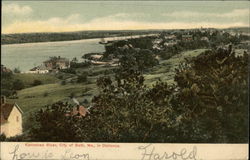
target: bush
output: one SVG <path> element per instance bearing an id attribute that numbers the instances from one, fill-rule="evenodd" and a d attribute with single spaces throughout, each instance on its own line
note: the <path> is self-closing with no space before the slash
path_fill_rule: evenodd
<path id="1" fill-rule="evenodd" d="M 59 75 L 58 78 L 59 79 L 63 79 L 63 75 Z"/>
<path id="2" fill-rule="evenodd" d="M 69 68 L 60 70 L 62 72 L 73 74 L 76 74 L 76 70 L 72 68 Z"/>
<path id="3" fill-rule="evenodd" d="M 41 85 L 42 83 L 42 81 L 35 79 L 37 80 L 34 80 L 32 85 L 35 86 Z"/>
<path id="4" fill-rule="evenodd" d="M 87 82 L 88 73 L 86 72 L 82 73 L 82 74 L 78 76 L 77 81 L 78 83 Z"/>
<path id="5" fill-rule="evenodd" d="M 5 141 L 6 139 L 6 138 L 5 134 L 0 134 L 0 141 Z"/>
<path id="6" fill-rule="evenodd" d="M 61 85 L 66 85 L 66 81 L 64 79 L 62 82 L 61 80 Z"/>
<path id="7" fill-rule="evenodd" d="M 13 84 L 12 89 L 15 90 L 20 90 L 24 88 L 25 87 L 23 81 L 22 81 L 19 79 L 18 79 L 14 81 Z"/>
<path id="8" fill-rule="evenodd" d="M 46 97 L 50 94 L 47 92 L 46 92 L 42 95 L 45 97 Z"/>

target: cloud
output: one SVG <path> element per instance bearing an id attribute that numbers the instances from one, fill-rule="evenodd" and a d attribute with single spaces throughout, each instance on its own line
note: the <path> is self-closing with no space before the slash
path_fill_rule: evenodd
<path id="1" fill-rule="evenodd" d="M 210 22 L 155 22 L 143 22 L 129 19 L 129 14 L 120 13 L 122 14 L 119 14 L 98 18 L 92 20 L 88 22 L 82 22 L 82 20 L 78 14 L 74 14 L 69 16 L 65 18 L 57 17 L 53 17 L 47 20 L 43 20 L 17 21 L 7 26 L 3 26 L 3 33 L 17 33 L 38 32 L 67 32 L 71 31 L 90 30 L 125 30 L 148 29 L 164 29 L 193 28 L 208 27 L 221 28 L 247 26 L 248 22 L 227 22 L 222 23 Z"/>
<path id="2" fill-rule="evenodd" d="M 13 3 L 9 4 L 5 4 L 2 6 L 2 10 L 3 14 L 18 15 L 27 15 L 31 13 L 33 11 L 31 7 L 27 5 L 21 6 L 17 4 Z"/>
<path id="3" fill-rule="evenodd" d="M 244 17 L 249 16 L 249 9 L 236 9 L 231 12 L 222 14 L 218 14 L 217 17 L 225 17 L 229 18 L 236 17 Z"/>
<path id="4" fill-rule="evenodd" d="M 82 26 L 81 24 L 78 24 L 80 20 L 79 15 L 80 14 L 73 14 L 65 18 L 57 17 L 53 17 L 47 20 L 32 20 L 20 21 L 16 21 L 7 26 L 3 26 L 3 30 L 2 28 L 3 33 L 20 33 L 39 32 L 64 32 L 78 30 L 83 27 Z"/>
<path id="5" fill-rule="evenodd" d="M 187 18 L 193 17 L 195 18 L 199 17 L 203 17 L 220 18 L 230 18 L 245 17 L 249 16 L 249 10 L 247 9 L 235 9 L 230 12 L 224 13 L 213 13 L 197 12 L 185 11 L 181 11 L 169 13 L 164 13 L 161 15 L 168 17 Z"/>

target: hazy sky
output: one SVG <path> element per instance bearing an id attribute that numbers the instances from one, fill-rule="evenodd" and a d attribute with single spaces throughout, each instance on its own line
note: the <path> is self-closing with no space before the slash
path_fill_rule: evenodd
<path id="1" fill-rule="evenodd" d="M 140 1 L 135 2 L 131 1 L 72 1 L 2 1 L 2 33 L 9 33 L 34 32 L 55 32 L 68 31 L 91 30 L 111 30 L 134 29 L 161 29 L 184 28 L 210 27 L 221 28 L 241 26 L 249 26 L 249 1 L 212 1 L 208 2 L 200 1 Z"/>

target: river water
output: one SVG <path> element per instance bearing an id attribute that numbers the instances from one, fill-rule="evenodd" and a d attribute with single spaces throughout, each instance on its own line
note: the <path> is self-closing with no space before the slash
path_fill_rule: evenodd
<path id="1" fill-rule="evenodd" d="M 104 46 L 98 43 L 101 39 L 90 39 L 86 40 L 67 41 L 53 42 L 31 43 L 18 44 L 4 45 L 2 45 L 1 50 L 1 64 L 2 64 L 11 69 L 18 68 L 22 71 L 27 71 L 32 68 L 39 65 L 44 61 L 48 59 L 53 56 L 59 56 L 71 59 L 75 57 L 79 60 L 81 60 L 81 57 L 85 54 L 93 52 L 103 52 L 104 50 Z"/>
<path id="2" fill-rule="evenodd" d="M 36 66 L 40 65 L 44 61 L 48 59 L 53 56 L 59 56 L 67 58 L 71 60 L 75 57 L 81 61 L 81 57 L 85 54 L 90 53 L 104 52 L 105 50 L 104 45 L 99 44 L 100 38 L 96 39 L 92 39 L 78 40 L 69 41 L 47 42 L 31 43 L 17 44 L 1 45 L 1 64 L 5 65 L 6 67 L 11 69 L 18 68 L 22 71 L 27 71 Z M 105 38 L 105 40 L 114 40 L 127 39 L 132 37 L 127 36 L 125 37 L 115 37 Z M 137 38 L 142 36 L 133 36 L 133 38 Z M 145 36 L 151 36 L 149 35 L 142 35 Z"/>

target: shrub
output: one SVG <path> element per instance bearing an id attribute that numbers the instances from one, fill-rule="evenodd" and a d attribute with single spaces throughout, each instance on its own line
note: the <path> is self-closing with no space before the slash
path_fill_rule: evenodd
<path id="1" fill-rule="evenodd" d="M 59 75 L 58 78 L 59 79 L 63 79 L 63 75 Z"/>
<path id="2" fill-rule="evenodd" d="M 42 83 L 42 81 L 36 79 L 34 80 L 32 85 L 35 86 L 41 85 Z"/>
<path id="3" fill-rule="evenodd" d="M 82 74 L 78 76 L 77 81 L 79 83 L 86 82 L 87 80 L 88 74 L 89 73 L 86 72 L 82 73 Z"/>
<path id="4" fill-rule="evenodd" d="M 42 95 L 45 97 L 46 97 L 50 94 L 47 92 L 46 92 Z"/>
<path id="5" fill-rule="evenodd" d="M 19 79 L 18 79 L 14 81 L 12 87 L 13 90 L 20 90 L 24 88 L 25 87 L 23 81 L 22 81 Z"/>
<path id="6" fill-rule="evenodd" d="M 66 85 L 66 81 L 64 79 L 62 82 L 61 80 L 61 85 Z"/>
<path id="7" fill-rule="evenodd" d="M 73 74 L 76 74 L 76 70 L 72 68 L 69 68 L 60 70 L 62 72 Z"/>

